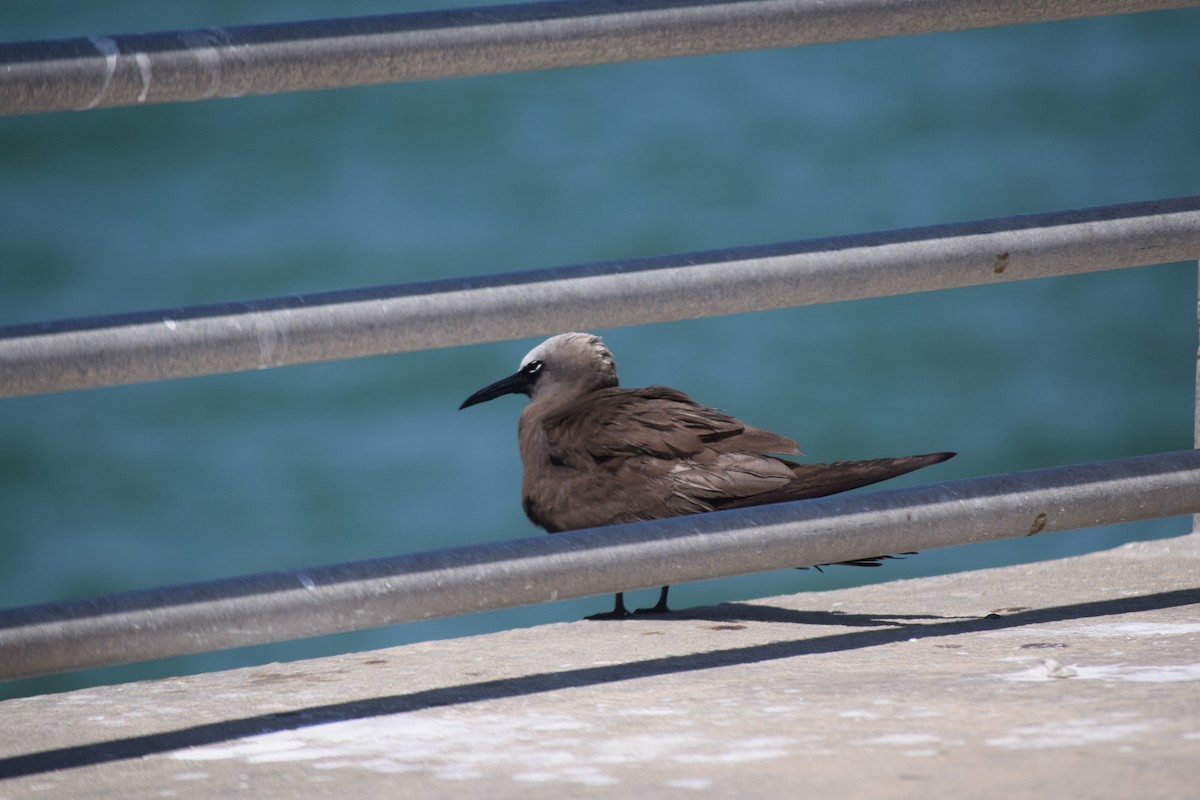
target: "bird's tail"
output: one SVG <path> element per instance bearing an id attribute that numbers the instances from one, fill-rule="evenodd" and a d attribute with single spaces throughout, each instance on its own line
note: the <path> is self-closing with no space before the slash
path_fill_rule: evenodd
<path id="1" fill-rule="evenodd" d="M 787 485 L 770 492 L 737 499 L 719 507 L 725 509 L 823 497 L 883 481 L 928 466 L 947 460 L 957 454 L 948 452 L 818 464 L 803 464 L 787 461 L 795 478 Z"/>
<path id="2" fill-rule="evenodd" d="M 794 464 L 792 469 L 797 478 L 783 490 L 788 494 L 781 500 L 798 500 L 825 496 L 872 484 L 947 460 L 957 454 L 950 452 L 810 465 Z M 886 555 L 834 563 L 841 565 L 865 567 L 878 567 L 884 560 L 915 554 L 908 552 L 896 556 Z M 813 565 L 819 570 L 826 565 Z"/>
<path id="3" fill-rule="evenodd" d="M 789 501 L 826 496 L 873 484 L 948 460 L 956 455 L 953 451 L 929 454 L 818 464 L 791 464 L 795 479 L 781 491 Z"/>

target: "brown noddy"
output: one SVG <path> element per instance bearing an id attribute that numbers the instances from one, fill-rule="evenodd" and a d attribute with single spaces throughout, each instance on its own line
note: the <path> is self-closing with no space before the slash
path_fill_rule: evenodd
<path id="1" fill-rule="evenodd" d="M 952 458 L 952 452 L 819 464 L 800 464 L 776 454 L 799 454 L 797 443 L 786 437 L 748 425 L 720 411 L 700 405 L 680 391 L 666 387 L 620 388 L 613 356 L 598 336 L 585 333 L 566 333 L 548 339 L 526 355 L 516 373 L 474 393 L 459 408 L 465 408 L 510 393 L 526 394 L 530 400 L 520 415 L 518 437 L 523 466 L 522 505 L 529 519 L 549 533 L 825 496 L 881 481 Z M 611 618 L 627 616 L 622 593 L 617 593 L 614 611 L 589 618 Z M 638 613 L 666 613 L 668 586 L 662 587 L 658 604 Z M 876 566 L 890 555 L 839 563 L 856 566 Z"/>

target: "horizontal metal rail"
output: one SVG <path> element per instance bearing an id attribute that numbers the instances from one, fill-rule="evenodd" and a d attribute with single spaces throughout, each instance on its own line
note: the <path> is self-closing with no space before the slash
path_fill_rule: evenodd
<path id="1" fill-rule="evenodd" d="M 871 556 L 1062 531 L 1091 526 L 1200 512 L 1200 449 L 977 478 L 915 488 L 864 493 L 543 536 L 359 562 L 286 571 L 0 611 L 0 680 L 348 631 L 409 621 Z"/>
<path id="2" fill-rule="evenodd" d="M 1200 257 L 1200 196 L 1151 202 L 734 249 L 252 301 L 4 327 L 0 327 L 0 396 L 15 396 L 427 349 L 554 333 L 581 328 L 607 328 L 1180 261 Z"/>
<path id="3" fill-rule="evenodd" d="M 998 3 L 993 0 L 753 0 L 673 2 L 666 0 L 571 0 L 341 19 L 0 44 L 0 114 L 17 114 L 204 99 L 478 75 L 895 36 L 1195 6 L 1180 0 L 1060 0 Z"/>

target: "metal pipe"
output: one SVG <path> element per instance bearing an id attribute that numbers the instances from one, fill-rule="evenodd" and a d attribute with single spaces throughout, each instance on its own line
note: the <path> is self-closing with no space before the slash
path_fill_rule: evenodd
<path id="1" fill-rule="evenodd" d="M 996 3 L 991 0 L 837 0 L 830 2 L 767 0 L 668 2 L 662 0 L 571 0 L 341 19 L 13 43 L 0 46 L 0 114 L 19 114 L 203 99 L 479 75 L 894 36 L 1185 7 L 1195 3 L 1178 0 L 1055 0 L 1051 2 Z"/>
<path id="2" fill-rule="evenodd" d="M 1193 447 L 1200 448 L 1200 346 L 1198 346 L 1194 390 L 1194 420 Z M 1198 289 L 1196 322 L 1200 324 L 1200 261 L 1197 261 L 1197 285 Z M 1200 532 L 1200 513 L 1192 517 L 1192 532 Z"/>
<path id="3" fill-rule="evenodd" d="M 1200 449 L 1177 452 L 970 479 L 906 489 L 870 492 L 536 537 L 366 561 L 279 572 L 12 609 L 0 612 L 0 680 L 334 633 L 410 621 L 720 577 L 1074 529 L 1200 512 Z"/>
<path id="4" fill-rule="evenodd" d="M 1200 252 L 1200 195 L 1168 200 L 679 255 L 390 286 L 5 327 L 0 327 L 0 398 L 418 350 L 548 334 L 579 328 L 606 328 L 1113 269 L 1194 259 Z"/>

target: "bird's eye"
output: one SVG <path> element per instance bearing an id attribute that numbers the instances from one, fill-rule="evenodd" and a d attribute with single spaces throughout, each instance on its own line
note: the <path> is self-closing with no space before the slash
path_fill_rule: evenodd
<path id="1" fill-rule="evenodd" d="M 524 374 L 532 376 L 540 372 L 543 366 L 543 362 L 535 360 L 525 366 L 522 371 Z"/>

